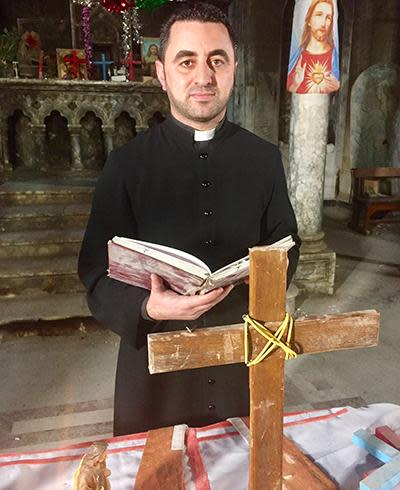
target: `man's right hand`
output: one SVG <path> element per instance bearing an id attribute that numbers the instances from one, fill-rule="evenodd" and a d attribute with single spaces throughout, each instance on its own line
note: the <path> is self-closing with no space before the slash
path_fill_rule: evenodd
<path id="1" fill-rule="evenodd" d="M 166 288 L 162 279 L 155 274 L 151 274 L 151 291 L 146 308 L 148 316 L 154 320 L 194 320 L 198 318 L 224 299 L 232 290 L 234 286 L 228 286 L 225 288 L 218 288 L 203 295 L 188 296 L 184 296 Z"/>

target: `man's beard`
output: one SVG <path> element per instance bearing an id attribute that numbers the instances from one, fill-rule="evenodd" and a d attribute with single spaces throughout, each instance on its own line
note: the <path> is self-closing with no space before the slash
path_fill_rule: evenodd
<path id="1" fill-rule="evenodd" d="M 214 91 L 213 91 L 215 99 L 211 103 L 209 102 L 202 107 L 200 102 L 196 107 L 195 103 L 190 103 L 190 99 L 185 101 L 178 101 L 167 89 L 167 92 L 171 105 L 176 111 L 178 113 L 187 119 L 196 122 L 209 122 L 225 110 L 228 100 L 233 89 L 233 86 L 226 100 L 219 99 L 218 94 Z"/>
<path id="2" fill-rule="evenodd" d="M 326 30 L 318 29 L 317 29 L 314 34 L 315 39 L 320 42 L 322 42 L 326 41 L 328 34 Z"/>

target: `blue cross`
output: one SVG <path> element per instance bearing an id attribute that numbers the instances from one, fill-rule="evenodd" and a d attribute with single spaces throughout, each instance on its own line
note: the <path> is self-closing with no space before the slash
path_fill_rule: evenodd
<path id="1" fill-rule="evenodd" d="M 107 60 L 106 61 L 105 55 L 103 52 L 101 55 L 101 61 L 93 61 L 93 64 L 97 65 L 101 65 L 102 73 L 102 80 L 107 80 L 107 65 L 110 65 L 114 63 L 113 61 Z"/>
<path id="2" fill-rule="evenodd" d="M 371 454 L 384 463 L 384 465 L 360 482 L 360 490 L 391 490 L 396 484 L 400 482 L 400 451 L 394 448 L 363 429 L 361 429 L 353 434 L 352 442 L 358 446 L 364 449 Z"/>

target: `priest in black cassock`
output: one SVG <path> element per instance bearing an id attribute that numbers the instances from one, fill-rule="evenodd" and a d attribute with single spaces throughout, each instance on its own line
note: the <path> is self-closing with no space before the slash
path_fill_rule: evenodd
<path id="1" fill-rule="evenodd" d="M 272 243 L 291 234 L 297 245 L 289 251 L 288 280 L 292 277 L 298 261 L 299 249 L 296 220 L 289 200 L 279 151 L 277 147 L 226 120 L 226 105 L 232 90 L 236 68 L 234 35 L 225 15 L 216 7 L 200 3 L 195 6 L 181 8 L 165 24 L 161 33 L 161 54 L 156 66 L 159 79 L 170 100 L 171 114 L 164 122 L 153 127 L 124 146 L 111 152 L 96 188 L 90 217 L 79 258 L 79 274 L 87 290 L 88 305 L 95 318 L 121 337 L 116 378 L 114 422 L 114 435 L 121 435 L 181 423 L 200 427 L 234 416 L 247 415 L 249 410 L 248 375 L 246 365 L 232 365 L 154 375 L 148 373 L 146 338 L 148 333 L 241 322 L 248 307 L 248 288 L 246 284 L 212 291 L 203 296 L 182 296 L 168 289 L 159 276 L 152 276 L 152 292 L 107 278 L 107 241 L 117 235 L 161 244 L 181 249 L 197 256 L 215 270 L 246 255 L 250 246 Z"/>

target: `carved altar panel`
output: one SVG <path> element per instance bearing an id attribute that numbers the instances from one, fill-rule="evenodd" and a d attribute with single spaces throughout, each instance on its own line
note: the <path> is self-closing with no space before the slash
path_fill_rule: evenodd
<path id="1" fill-rule="evenodd" d="M 157 121 L 165 117 L 169 110 L 168 99 L 159 86 L 127 82 L 123 83 L 91 81 L 0 79 L 0 172 L 1 180 L 13 178 L 13 172 L 26 168 L 51 175 L 54 171 L 75 172 L 99 172 L 108 153 L 116 146 L 123 144 L 137 133 L 148 128 L 150 121 Z"/>

